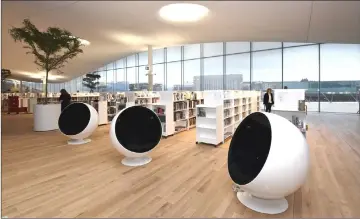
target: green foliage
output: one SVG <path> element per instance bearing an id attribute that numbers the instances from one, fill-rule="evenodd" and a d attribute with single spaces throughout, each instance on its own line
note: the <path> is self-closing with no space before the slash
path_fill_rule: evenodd
<path id="1" fill-rule="evenodd" d="M 27 18 L 23 22 L 23 26 L 18 28 L 13 26 L 9 31 L 10 34 L 15 41 L 16 42 L 21 42 L 25 44 L 24 48 L 28 49 L 27 54 L 32 54 L 36 57 L 34 62 L 39 68 L 39 70 L 44 70 L 46 73 L 46 90 L 45 88 L 46 99 L 45 104 L 48 101 L 47 94 L 48 75 L 50 71 L 55 70 L 62 74 L 60 69 L 65 66 L 67 62 L 77 56 L 78 54 L 84 52 L 80 49 L 81 45 L 79 38 L 73 36 L 69 31 L 55 27 L 50 27 L 45 31 L 41 31 L 33 24 Z"/>
<path id="2" fill-rule="evenodd" d="M 86 74 L 86 76 L 87 77 L 83 78 L 83 85 L 88 88 L 89 88 L 91 93 L 95 90 L 99 89 L 99 84 L 98 80 L 102 77 L 94 72 L 92 73 Z"/>
<path id="3" fill-rule="evenodd" d="M 4 82 L 6 78 L 9 78 L 7 77 L 11 76 L 11 71 L 7 69 L 1 69 L 1 82 Z"/>

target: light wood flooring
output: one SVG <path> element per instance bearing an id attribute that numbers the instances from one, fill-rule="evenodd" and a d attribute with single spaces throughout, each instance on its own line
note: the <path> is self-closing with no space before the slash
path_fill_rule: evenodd
<path id="1" fill-rule="evenodd" d="M 109 126 L 100 126 L 92 136 L 92 142 L 86 145 L 72 146 L 66 144 L 67 139 L 57 131 L 38 133 L 32 132 L 32 115 L 3 115 L 2 121 L 2 215 L 10 217 L 105 217 L 197 217 L 318 217 L 360 217 L 360 115 L 312 114 L 308 116 L 309 124 L 308 141 L 311 153 L 311 169 L 306 184 L 294 194 L 287 197 L 289 208 L 284 214 L 269 216 L 254 212 L 246 208 L 237 200 L 232 188 L 232 182 L 227 171 L 227 155 L 229 142 L 217 148 L 211 146 L 195 144 L 195 129 L 162 140 L 152 154 L 153 161 L 146 166 L 133 168 L 123 166 L 121 162 L 122 156 L 112 147 L 108 136 Z"/>

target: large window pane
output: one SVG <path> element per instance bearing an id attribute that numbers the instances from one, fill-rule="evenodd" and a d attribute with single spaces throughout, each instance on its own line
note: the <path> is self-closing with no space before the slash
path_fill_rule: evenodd
<path id="1" fill-rule="evenodd" d="M 180 90 L 181 88 L 181 62 L 173 62 L 167 64 L 167 90 Z"/>
<path id="2" fill-rule="evenodd" d="M 359 109 L 359 105 L 357 102 L 356 91 L 360 89 L 360 44 L 321 44 L 320 75 L 321 84 L 320 85 L 320 102 L 321 100 L 320 110 L 324 112 L 337 112 L 356 113 Z"/>
<path id="3" fill-rule="evenodd" d="M 204 58 L 204 70 L 203 89 L 206 90 L 223 90 L 223 57 L 221 56 L 221 57 Z"/>
<path id="4" fill-rule="evenodd" d="M 260 90 L 264 91 L 268 88 L 277 89 L 282 89 L 282 64 L 281 49 L 277 49 L 279 50 L 275 50 L 256 52 L 252 53 L 253 59 L 252 74 L 252 90 Z"/>
<path id="5" fill-rule="evenodd" d="M 65 90 L 69 92 L 70 94 L 71 90 L 71 85 L 70 81 L 66 82 L 65 83 Z M 38 87 L 39 83 L 36 83 L 36 90 L 39 91 L 39 85 Z"/>
<path id="6" fill-rule="evenodd" d="M 54 85 L 54 91 L 55 93 L 59 93 L 61 88 L 60 89 L 60 85 L 61 84 L 57 83 L 55 84 Z"/>
<path id="7" fill-rule="evenodd" d="M 148 52 L 146 51 L 147 52 L 143 52 L 139 53 L 139 65 L 148 65 Z"/>
<path id="8" fill-rule="evenodd" d="M 106 92 L 107 88 L 106 83 L 106 71 L 101 71 L 97 73 L 100 75 L 99 82 L 99 87 L 98 91 L 101 92 Z"/>
<path id="9" fill-rule="evenodd" d="M 90 92 L 90 89 L 87 87 L 83 85 L 83 90 L 81 91 L 86 92 Z M 86 78 L 86 75 L 83 75 L 82 79 L 82 83 L 83 83 L 83 79 Z"/>
<path id="10" fill-rule="evenodd" d="M 226 54 L 231 54 L 238 53 L 249 52 L 250 50 L 250 42 L 226 42 Z"/>
<path id="11" fill-rule="evenodd" d="M 75 77 L 71 82 L 72 89 L 71 90 L 72 93 L 76 93 L 77 91 L 77 82 Z"/>
<path id="12" fill-rule="evenodd" d="M 205 43 L 203 44 L 204 48 L 204 57 L 208 57 L 215 56 L 223 55 L 223 43 L 221 42 L 218 42 L 214 43 Z"/>
<path id="13" fill-rule="evenodd" d="M 189 45 L 185 45 L 184 48 L 184 58 L 185 60 L 189 59 L 193 59 L 200 58 L 200 44 L 191 44 Z"/>
<path id="14" fill-rule="evenodd" d="M 160 91 L 164 90 L 164 64 L 155 64 L 157 65 L 153 65 L 153 74 L 154 72 L 153 81 L 153 90 L 156 91 Z"/>
<path id="15" fill-rule="evenodd" d="M 174 46 L 176 47 L 171 47 L 167 48 L 167 62 L 177 61 L 181 60 L 181 46 Z"/>
<path id="16" fill-rule="evenodd" d="M 164 50 L 163 48 L 161 49 L 157 49 L 153 50 L 153 64 L 162 63 L 166 62 L 164 60 Z"/>
<path id="17" fill-rule="evenodd" d="M 77 78 L 77 90 L 80 92 L 82 92 L 83 88 L 82 87 L 82 76 L 81 76 Z"/>
<path id="18" fill-rule="evenodd" d="M 108 70 L 106 76 L 106 83 L 107 87 L 106 91 L 109 92 L 113 92 L 113 88 L 115 80 L 114 77 L 114 70 Z"/>
<path id="19" fill-rule="evenodd" d="M 115 71 L 115 76 L 116 82 L 113 87 L 114 87 L 114 92 L 117 92 L 126 91 L 126 90 L 128 86 L 127 82 L 125 80 L 125 70 L 123 69 L 118 69 L 116 70 Z"/>
<path id="20" fill-rule="evenodd" d="M 126 67 L 134 67 L 136 63 L 135 62 L 135 55 L 131 55 L 127 57 L 126 60 Z"/>
<path id="21" fill-rule="evenodd" d="M 137 90 L 137 85 L 136 81 L 137 81 L 136 71 L 135 67 L 131 67 L 133 68 L 127 68 L 127 73 L 125 74 L 127 74 L 126 78 L 127 76 L 127 81 L 129 85 L 129 87 L 128 87 L 130 91 L 131 91 Z"/>
<path id="22" fill-rule="evenodd" d="M 116 61 L 115 65 L 117 65 L 114 67 L 119 68 L 124 68 L 125 66 L 125 59 L 121 59 L 117 61 Z"/>
<path id="23" fill-rule="evenodd" d="M 52 83 L 48 83 L 48 92 L 52 93 L 53 92 L 54 92 L 53 84 Z M 23 81 L 22 86 L 22 90 L 24 88 L 24 85 L 23 87 L 24 83 Z M 23 91 L 21 90 L 20 90 L 21 93 Z"/>
<path id="24" fill-rule="evenodd" d="M 252 49 L 253 51 L 262 50 L 272 49 L 281 48 L 281 42 L 253 42 L 252 47 Z"/>
<path id="25" fill-rule="evenodd" d="M 106 65 L 106 70 L 110 70 L 114 69 L 114 62 L 110 63 Z"/>
<path id="26" fill-rule="evenodd" d="M 184 81 L 183 90 L 200 90 L 200 59 L 195 59 L 197 60 L 192 60 L 184 61 Z"/>
<path id="27" fill-rule="evenodd" d="M 284 49 L 283 77 L 284 81 L 283 84 L 289 88 L 287 89 L 307 89 L 305 97 L 307 103 L 308 111 L 318 111 L 318 100 L 319 72 L 318 49 L 318 45 L 314 45 L 310 46 L 306 46 L 289 48 Z"/>
<path id="28" fill-rule="evenodd" d="M 250 53 L 246 53 L 242 54 L 230 55 L 226 56 L 226 89 L 231 90 L 249 90 L 250 88 Z"/>

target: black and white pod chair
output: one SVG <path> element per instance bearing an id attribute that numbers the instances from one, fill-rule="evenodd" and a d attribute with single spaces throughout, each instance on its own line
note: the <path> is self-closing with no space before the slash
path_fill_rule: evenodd
<path id="1" fill-rule="evenodd" d="M 65 108 L 61 113 L 58 122 L 59 128 L 61 132 L 65 135 L 70 138 L 67 144 L 76 145 L 83 144 L 87 143 L 91 141 L 90 139 L 86 139 L 91 135 L 98 126 L 98 114 L 95 108 L 88 104 L 84 103 L 76 102 L 77 103 L 72 103 Z"/>
<path id="2" fill-rule="evenodd" d="M 122 163 L 127 166 L 139 166 L 147 164 L 151 161 L 151 157 L 148 156 L 149 152 L 155 148 L 161 140 L 162 132 L 161 122 L 155 112 L 143 106 L 132 106 L 122 110 L 116 115 L 112 121 L 110 131 L 110 136 L 113 146 L 126 157 L 122 161 Z"/>
<path id="3" fill-rule="evenodd" d="M 232 138 L 228 154 L 228 169 L 230 176 L 240 190 L 237 194 L 239 201 L 247 207 L 257 212 L 269 214 L 276 214 L 284 212 L 288 207 L 288 203 L 285 197 L 291 194 L 301 187 L 306 179 L 309 167 L 309 148 L 305 138 L 298 128 L 286 119 L 275 114 L 259 112 L 255 112 L 246 117 L 237 128 Z"/>

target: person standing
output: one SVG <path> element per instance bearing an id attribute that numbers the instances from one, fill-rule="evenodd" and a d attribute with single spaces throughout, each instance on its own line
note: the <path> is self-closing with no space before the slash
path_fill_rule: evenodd
<path id="1" fill-rule="evenodd" d="M 266 93 L 264 95 L 263 99 L 263 103 L 265 106 L 265 111 L 270 113 L 271 111 L 272 106 L 274 105 L 274 100 L 273 95 L 271 89 L 272 88 L 268 88 Z"/>
<path id="2" fill-rule="evenodd" d="M 60 91 L 61 95 L 60 94 L 59 100 L 61 103 L 61 111 L 63 111 L 71 102 L 71 96 L 65 89 L 61 89 Z"/>

